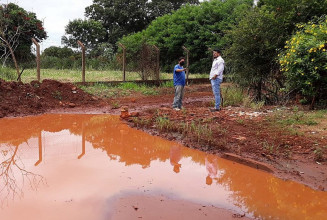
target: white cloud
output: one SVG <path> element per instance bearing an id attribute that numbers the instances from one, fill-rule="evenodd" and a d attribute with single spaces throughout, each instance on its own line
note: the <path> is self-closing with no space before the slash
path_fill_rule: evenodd
<path id="1" fill-rule="evenodd" d="M 27 11 L 35 13 L 38 19 L 44 22 L 44 28 L 48 35 L 48 39 L 41 43 L 41 47 L 42 45 L 41 51 L 42 50 L 50 46 L 61 46 L 61 38 L 65 32 L 65 27 L 69 21 L 80 18 L 84 18 L 85 7 L 91 5 L 93 1 L 91 0 L 0 0 L 0 4 L 6 4 L 11 2 L 16 4 L 23 8 Z"/>

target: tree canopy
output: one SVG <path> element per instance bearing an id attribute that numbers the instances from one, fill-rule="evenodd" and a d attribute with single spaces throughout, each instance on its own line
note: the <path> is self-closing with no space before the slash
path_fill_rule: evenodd
<path id="1" fill-rule="evenodd" d="M 149 25 L 151 21 L 158 17 L 171 12 L 172 10 L 176 10 L 187 3 L 192 4 L 198 4 L 198 0 L 165 0 L 161 1 L 157 0 L 132 0 L 128 1 L 122 0 L 93 0 L 93 4 L 85 8 L 85 13 L 87 20 L 82 21 L 78 20 L 71 21 L 66 28 L 66 34 L 67 36 L 63 37 L 63 43 L 68 46 L 74 47 L 78 46 L 72 42 L 79 40 L 84 40 L 87 42 L 95 41 L 98 43 L 108 43 L 112 45 L 116 45 L 116 43 L 122 36 L 140 31 L 144 29 Z M 98 24 L 89 21 L 91 20 L 96 21 Z M 97 26 L 97 31 L 94 31 L 95 25 Z"/>
<path id="2" fill-rule="evenodd" d="M 8 46 L 5 42 L 6 40 L 14 50 L 18 61 L 24 60 L 31 56 L 31 47 L 32 43 L 31 38 L 35 38 L 39 42 L 47 38 L 47 35 L 45 31 L 41 21 L 37 18 L 35 13 L 28 12 L 14 3 L 0 5 L 0 27 L 1 45 L 0 51 L 2 55 L 2 58 L 6 57 Z"/>
<path id="3" fill-rule="evenodd" d="M 76 48 L 78 47 L 77 40 L 81 41 L 84 44 L 88 51 L 92 50 L 92 49 L 96 48 L 98 43 L 103 41 L 105 37 L 106 33 L 106 32 L 101 22 L 91 19 L 87 20 L 77 19 L 72 21 L 66 26 L 65 31 L 68 35 L 62 37 L 62 43 L 67 46 L 69 47 Z"/>
<path id="4" fill-rule="evenodd" d="M 165 58 L 161 60 L 162 70 L 170 72 L 173 64 L 175 63 L 179 56 L 183 55 L 182 45 L 191 51 L 190 56 L 191 64 L 190 68 L 192 72 L 201 72 L 209 71 L 211 63 L 211 52 L 207 49 L 217 47 L 224 49 L 228 43 L 225 38 L 226 31 L 230 29 L 230 25 L 235 23 L 241 18 L 245 11 L 252 7 L 252 0 L 231 0 L 227 1 L 213 0 L 212 1 L 204 2 L 197 6 L 191 5 L 187 5 L 169 15 L 162 16 L 154 20 L 146 29 L 141 32 L 124 37 L 120 40 L 128 49 L 129 56 L 137 57 L 136 55 L 141 48 L 142 44 L 146 43 L 151 45 L 155 45 L 160 48 L 161 56 Z"/>

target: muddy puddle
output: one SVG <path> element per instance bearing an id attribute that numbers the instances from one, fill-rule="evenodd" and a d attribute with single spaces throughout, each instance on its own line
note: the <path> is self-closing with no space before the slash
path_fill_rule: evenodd
<path id="1" fill-rule="evenodd" d="M 206 208 L 213 207 L 227 210 L 241 217 L 245 212 L 246 217 L 262 219 L 327 219 L 327 193 L 311 189 L 303 185 L 290 181 L 284 181 L 274 177 L 270 174 L 228 161 L 206 153 L 184 147 L 178 143 L 165 140 L 128 127 L 117 116 L 101 115 L 44 115 L 31 117 L 6 119 L 0 119 L 0 203 L 0 220 L 17 220 L 26 219 L 41 220 L 64 219 L 93 220 L 116 219 L 113 217 L 125 214 L 125 219 L 145 219 L 146 214 L 152 212 L 152 220 L 159 216 L 163 218 L 170 210 L 176 211 L 178 205 L 169 205 L 178 202 L 192 204 L 191 209 L 178 214 L 185 217 L 176 219 L 206 219 Z M 202 216 L 195 218 L 196 214 L 190 211 L 196 209 Z M 166 218 L 174 219 L 174 215 Z"/>

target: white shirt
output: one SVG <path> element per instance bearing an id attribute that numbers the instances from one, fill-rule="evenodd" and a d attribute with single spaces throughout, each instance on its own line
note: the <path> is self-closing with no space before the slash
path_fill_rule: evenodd
<path id="1" fill-rule="evenodd" d="M 223 79 L 224 63 L 224 61 L 220 55 L 219 57 L 218 57 L 214 59 L 210 73 L 209 79 L 211 80 L 215 75 L 217 75 L 219 79 Z"/>

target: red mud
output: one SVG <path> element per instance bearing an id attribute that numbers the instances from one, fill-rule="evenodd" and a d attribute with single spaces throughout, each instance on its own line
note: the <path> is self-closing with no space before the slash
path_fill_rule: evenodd
<path id="1" fill-rule="evenodd" d="M 195 85 L 186 88 L 184 103 L 185 110 L 177 112 L 170 109 L 173 98 L 173 88 L 161 90 L 161 96 L 144 96 L 135 94 L 131 97 L 120 98 L 113 100 L 105 100 L 95 97 L 84 92 L 70 83 L 62 83 L 51 80 L 45 80 L 41 83 L 35 82 L 28 84 L 13 82 L 6 82 L 0 79 L 0 117 L 13 117 L 46 113 L 104 113 L 119 114 L 121 109 L 115 109 L 109 104 L 113 102 L 128 106 L 129 112 L 140 112 L 139 119 L 150 120 L 151 124 L 142 128 L 155 135 L 159 135 L 168 139 L 178 141 L 187 146 L 223 156 L 225 152 L 230 153 L 259 162 L 275 169 L 274 174 L 279 177 L 296 181 L 322 191 L 327 191 L 327 161 L 315 162 L 315 146 L 327 146 L 327 139 L 320 136 L 296 135 L 272 125 L 267 119 L 270 113 L 270 107 L 256 115 L 253 110 L 239 107 L 226 107 L 219 112 L 211 113 L 208 108 L 211 104 L 212 96 L 210 85 Z M 154 118 L 159 115 L 166 117 L 172 122 L 185 122 L 200 121 L 212 127 L 214 141 L 210 143 L 187 136 L 185 137 L 176 132 L 161 132 L 154 125 Z M 327 158 L 326 151 L 322 157 Z"/>

